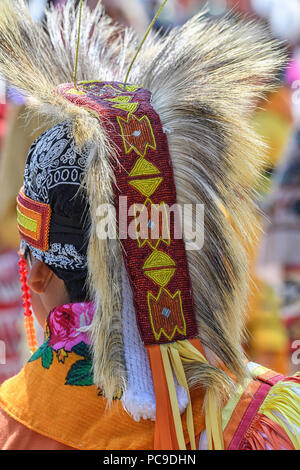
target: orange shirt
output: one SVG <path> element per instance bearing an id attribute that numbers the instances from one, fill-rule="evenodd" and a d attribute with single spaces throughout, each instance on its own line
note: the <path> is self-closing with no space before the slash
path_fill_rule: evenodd
<path id="1" fill-rule="evenodd" d="M 142 420 L 137 422 L 124 410 L 120 400 L 114 400 L 110 409 L 106 409 L 106 400 L 99 393 L 94 385 L 86 386 L 65 385 L 68 369 L 78 360 L 78 356 L 70 352 L 66 362 L 62 363 L 54 359 L 48 370 L 40 366 L 41 359 L 32 362 L 28 362 L 19 374 L 3 383 L 0 389 L 0 406 L 2 410 L 0 429 L 1 443 L 4 447 L 17 448 L 13 445 L 21 445 L 23 450 L 28 448 L 24 446 L 29 442 L 29 435 L 34 438 L 33 445 L 53 445 L 52 440 L 57 441 L 70 448 L 89 450 L 142 450 L 153 449 L 154 435 L 154 422 L 150 420 Z M 199 436 L 204 428 L 203 401 L 203 394 L 200 390 L 196 390 L 191 393 L 195 423 L 195 435 Z M 183 425 L 186 441 L 189 442 L 184 413 L 183 420 Z M 10 433 L 16 433 L 16 441 L 11 441 Z M 36 432 L 48 439 L 37 438 Z M 24 445 L 20 442 L 25 434 Z M 1 429 L 1 423 L 6 429 Z M 28 435 L 28 429 L 33 433 Z"/>
<path id="2" fill-rule="evenodd" d="M 73 449 L 58 442 L 41 435 L 29 429 L 9 416 L 4 411 L 0 409 L 0 449 L 5 450 L 71 450 Z"/>

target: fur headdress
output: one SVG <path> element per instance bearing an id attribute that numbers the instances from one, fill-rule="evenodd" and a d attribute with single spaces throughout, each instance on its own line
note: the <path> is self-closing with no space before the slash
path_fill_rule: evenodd
<path id="1" fill-rule="evenodd" d="M 175 28 L 163 37 L 153 33 L 148 37 L 131 70 L 130 81 L 135 87 L 123 88 L 131 97 L 140 86 L 151 93 L 151 106 L 159 117 L 169 146 L 177 195 L 178 204 L 205 204 L 205 236 L 202 250 L 190 250 L 186 253 L 193 294 L 197 338 L 213 354 L 206 359 L 202 350 L 197 354 L 179 342 L 178 351 L 183 363 L 188 387 L 203 386 L 207 392 L 207 398 L 215 397 L 217 404 L 229 391 L 231 384 L 228 374 L 216 365 L 220 360 L 239 381 L 245 377 L 244 357 L 241 346 L 244 312 L 247 296 L 248 277 L 246 249 L 255 231 L 254 183 L 257 179 L 263 154 L 263 146 L 249 126 L 249 118 L 257 100 L 274 86 L 274 78 L 284 61 L 278 45 L 270 40 L 263 28 L 251 22 L 245 23 L 230 17 L 211 22 L 202 11 L 180 28 Z M 102 120 L 92 106 L 80 106 L 81 95 L 90 80 L 122 84 L 129 64 L 137 48 L 138 40 L 134 32 L 128 29 L 120 36 L 118 28 L 103 12 L 100 4 L 92 12 L 84 5 L 78 63 L 78 94 L 74 90 L 73 99 L 66 99 L 66 92 L 73 87 L 56 89 L 61 83 L 72 83 L 78 30 L 78 14 L 70 0 L 63 9 L 52 9 L 47 12 L 47 28 L 33 23 L 21 1 L 2 0 L 0 7 L 0 71 L 11 84 L 24 92 L 30 99 L 30 106 L 55 124 L 64 120 L 71 122 L 74 139 L 79 147 L 86 145 L 91 147 L 85 178 L 90 207 L 91 225 L 88 252 L 89 287 L 96 303 L 96 312 L 91 330 L 93 348 L 95 384 L 103 389 L 109 403 L 118 390 L 126 392 L 128 380 L 124 348 L 122 309 L 122 250 L 118 240 L 100 240 L 97 234 L 97 209 L 100 204 L 114 203 L 115 171 L 117 150 L 109 135 L 104 116 Z M 192 219 L 185 221 L 191 230 Z M 126 98 L 123 104 L 134 101 Z"/>

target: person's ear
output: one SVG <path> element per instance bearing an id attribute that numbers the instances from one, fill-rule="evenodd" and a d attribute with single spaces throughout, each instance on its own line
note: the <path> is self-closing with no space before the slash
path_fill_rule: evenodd
<path id="1" fill-rule="evenodd" d="M 43 294 L 46 290 L 51 279 L 53 275 L 53 273 L 49 267 L 44 263 L 39 260 L 35 260 L 31 268 L 28 276 L 27 283 L 30 289 L 37 294 Z"/>

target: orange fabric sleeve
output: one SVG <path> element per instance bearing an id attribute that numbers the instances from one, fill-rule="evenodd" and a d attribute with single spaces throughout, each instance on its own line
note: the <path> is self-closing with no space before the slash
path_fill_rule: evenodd
<path id="1" fill-rule="evenodd" d="M 22 424 L 13 419 L 0 408 L 0 449 L 3 450 L 75 450 L 72 448 L 56 441 L 43 436 L 27 428 Z"/>

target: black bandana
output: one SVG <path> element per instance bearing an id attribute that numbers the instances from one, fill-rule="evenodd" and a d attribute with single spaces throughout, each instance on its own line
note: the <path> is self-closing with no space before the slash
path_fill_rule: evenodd
<path id="1" fill-rule="evenodd" d="M 46 263 L 59 277 L 65 280 L 84 278 L 87 274 L 87 254 L 89 219 L 89 211 L 88 204 L 82 184 L 84 179 L 86 164 L 89 152 L 86 148 L 80 151 L 76 146 L 72 136 L 70 123 L 63 122 L 42 134 L 33 144 L 30 148 L 26 163 L 24 175 L 24 191 L 25 195 L 36 201 L 49 204 L 52 212 L 49 236 L 49 249 L 45 252 L 29 245 L 30 249 L 35 257 Z"/>

